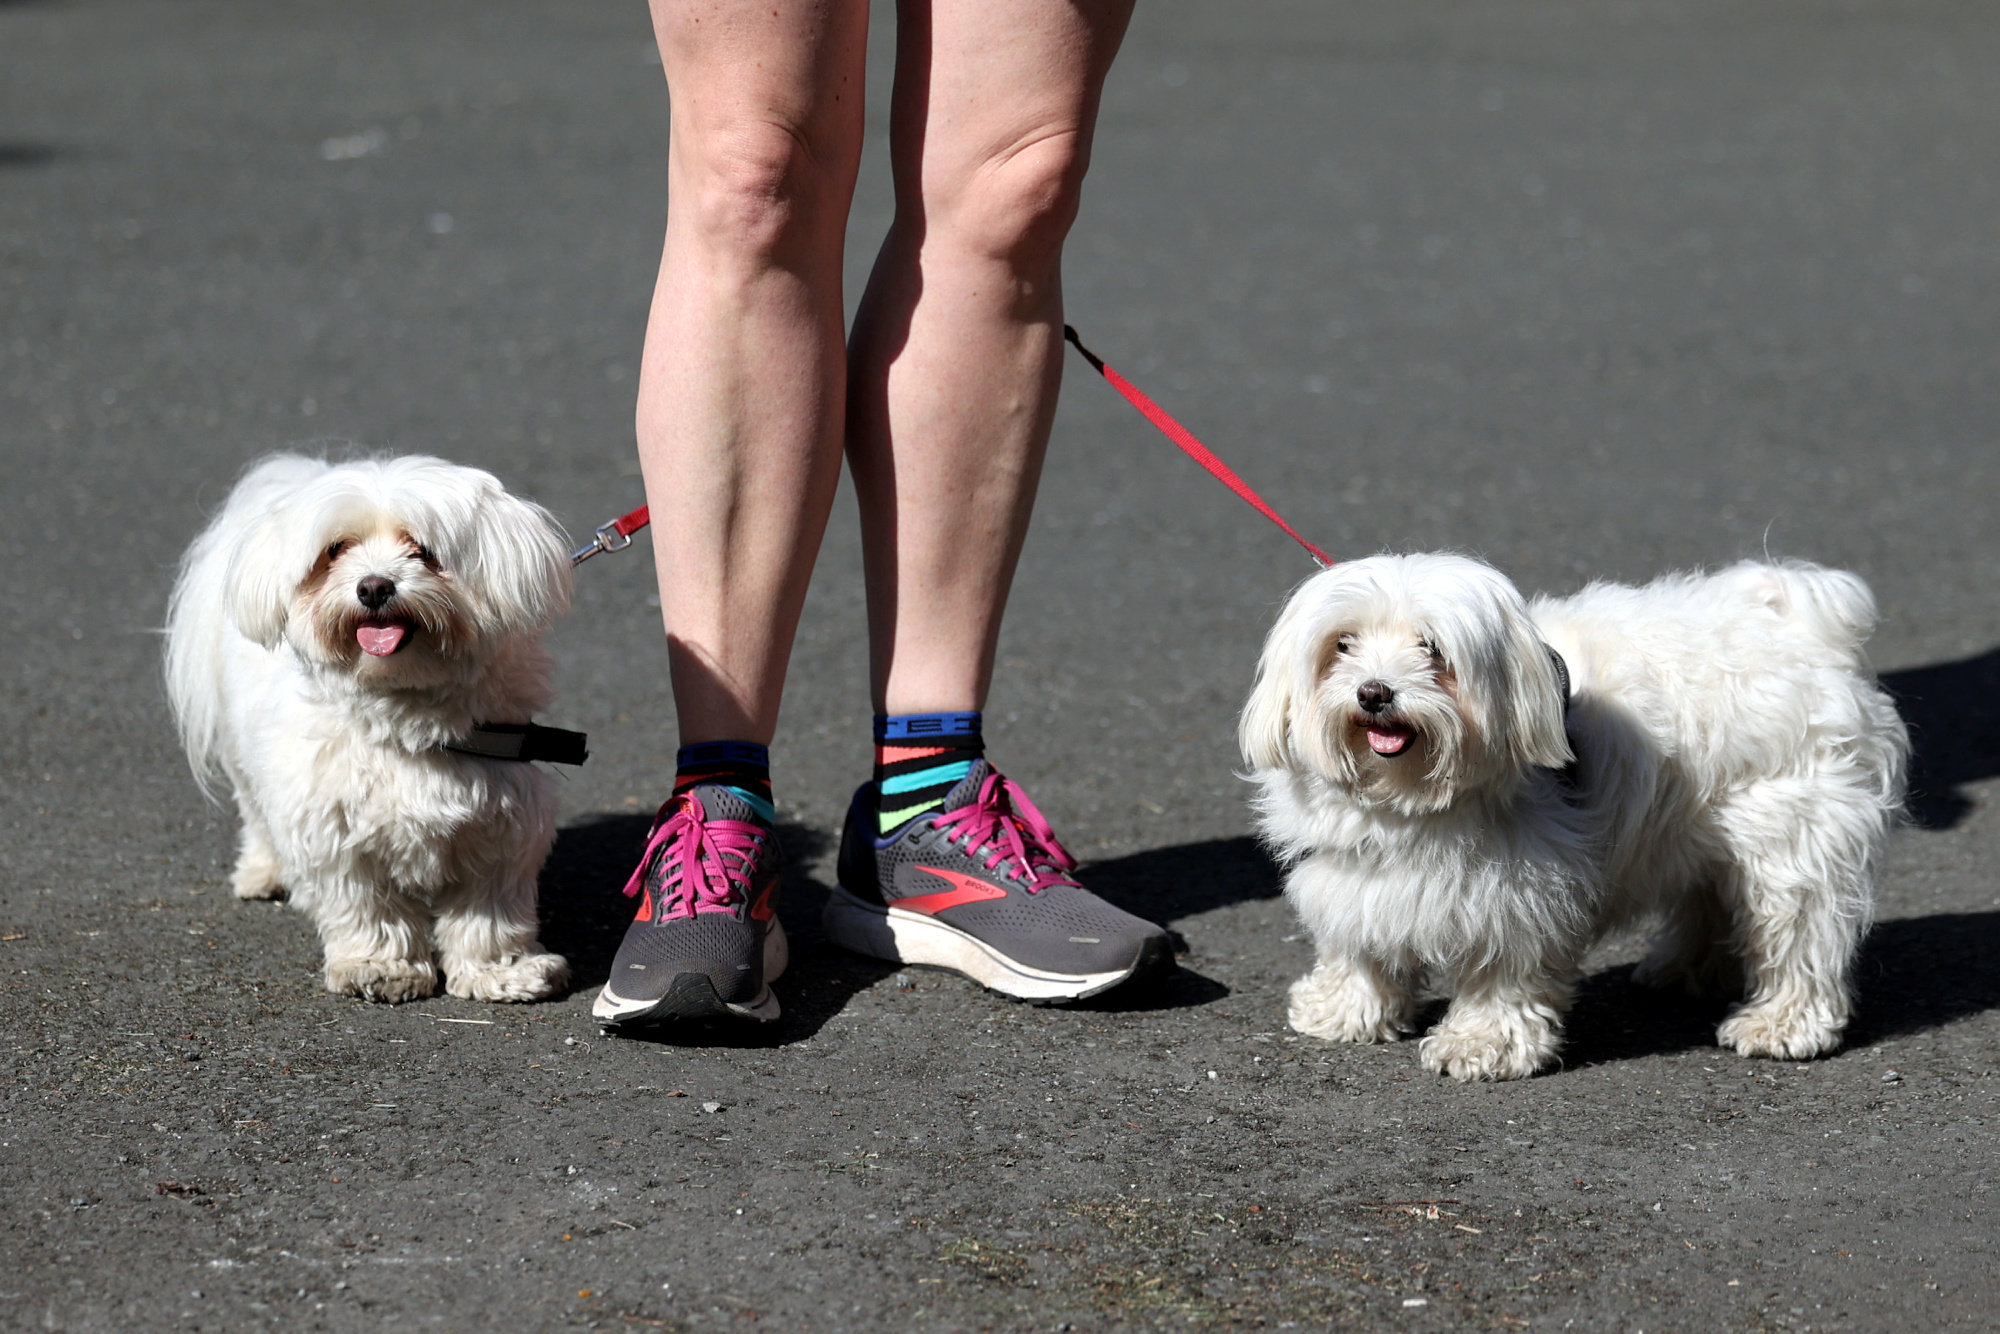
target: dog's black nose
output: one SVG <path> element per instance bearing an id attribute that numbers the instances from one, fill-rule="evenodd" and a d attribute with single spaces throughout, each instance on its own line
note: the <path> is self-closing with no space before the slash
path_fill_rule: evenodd
<path id="1" fill-rule="evenodd" d="M 1394 700 L 1395 694 L 1393 688 L 1378 680 L 1369 680 L 1357 688 L 1357 699 L 1363 711 L 1371 715 L 1379 714 L 1387 710 Z"/>
<path id="2" fill-rule="evenodd" d="M 377 575 L 370 575 L 360 580 L 356 587 L 356 597 L 369 610 L 379 610 L 396 594 L 396 585 L 391 579 Z"/>

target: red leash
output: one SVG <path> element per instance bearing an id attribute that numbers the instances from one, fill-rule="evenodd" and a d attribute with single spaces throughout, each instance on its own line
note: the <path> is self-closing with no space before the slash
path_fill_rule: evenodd
<path id="1" fill-rule="evenodd" d="M 1117 371 L 1111 368 L 1083 345 L 1073 326 L 1064 325 L 1064 336 L 1102 377 L 1156 427 L 1205 470 L 1299 543 L 1324 568 L 1336 563 L 1324 551 L 1303 537 L 1242 479 L 1180 423 Z M 601 552 L 618 551 L 631 544 L 631 534 L 649 525 L 649 507 L 642 506 L 597 528 L 592 541 L 571 554 L 573 566 Z"/>
<path id="2" fill-rule="evenodd" d="M 1301 545 L 1324 568 L 1336 564 L 1329 555 L 1301 535 L 1230 468 L 1174 418 L 1128 380 L 1085 347 L 1074 328 L 1065 324 L 1064 336 L 1102 377 L 1156 427 L 1197 463 L 1240 498 L 1247 502 Z"/>

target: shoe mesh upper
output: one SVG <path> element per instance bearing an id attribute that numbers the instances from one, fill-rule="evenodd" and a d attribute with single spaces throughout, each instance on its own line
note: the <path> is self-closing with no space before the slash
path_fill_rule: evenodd
<path id="1" fill-rule="evenodd" d="M 732 877 L 736 911 L 703 911 L 631 923 L 613 963 L 607 987 L 623 1001 L 656 1000 L 666 995 L 675 978 L 692 973 L 708 976 L 721 1002 L 751 1003 L 764 991 L 763 948 L 770 925 L 749 911 L 777 881 L 781 854 L 774 838 L 761 839 L 745 886 Z M 699 801 L 705 819 L 763 824 L 749 804 L 721 785 L 699 785 L 683 795 Z M 661 847 L 643 867 L 643 890 L 657 908 L 684 870 L 669 864 L 669 848 Z"/>
<path id="2" fill-rule="evenodd" d="M 857 896 L 894 903 L 947 890 L 950 883 L 919 868 L 934 868 L 973 878 L 1006 889 L 1006 897 L 959 903 L 930 915 L 974 937 L 989 948 L 1026 967 L 1058 973 L 1093 974 L 1119 971 L 1133 966 L 1150 941 L 1163 941 L 1163 929 L 1109 904 L 1043 860 L 1036 870 L 1040 887 L 1029 893 L 1030 875 L 1014 860 L 987 867 L 997 845 L 965 850 L 930 817 L 921 817 L 904 827 L 884 846 L 870 835 L 864 811 L 848 819 L 841 859 L 843 882 Z M 976 800 L 992 768 L 982 759 L 949 796 L 940 814 L 948 814 Z M 870 892 L 868 870 L 879 893 Z"/>

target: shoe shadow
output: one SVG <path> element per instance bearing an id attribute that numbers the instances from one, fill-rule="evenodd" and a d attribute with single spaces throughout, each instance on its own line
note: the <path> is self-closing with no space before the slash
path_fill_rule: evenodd
<path id="1" fill-rule="evenodd" d="M 1971 809 L 1972 800 L 1958 790 L 1961 786 L 2000 775 L 2000 647 L 1969 658 L 1891 673 L 1880 678 L 1909 726 L 1913 748 L 1908 807 L 1913 823 L 1923 828 L 1942 829 L 1957 825 Z"/>
<path id="2" fill-rule="evenodd" d="M 1166 927 L 1178 957 L 1188 953 L 1187 941 L 1172 924 L 1201 913 L 1247 901 L 1276 898 L 1283 892 L 1280 870 L 1253 838 L 1241 836 L 1152 849 L 1083 866 L 1078 877 L 1094 892 L 1121 909 Z M 1094 1011 L 1133 1012 L 1188 1008 L 1211 1003 L 1231 995 L 1230 988 L 1187 967 L 1184 962 L 1175 971 L 1146 982 L 1135 983 L 1067 1007 Z"/>
<path id="3" fill-rule="evenodd" d="M 2000 912 L 1938 914 L 1878 923 L 1865 941 L 1856 967 L 1857 1003 L 1842 1050 L 1852 1050 L 1924 1031 L 2000 1008 Z M 1597 972 L 1583 982 L 1570 1015 L 1564 1065 L 1587 1066 L 1715 1046 L 1715 1029 L 1729 1012 L 1729 1002 L 1632 984 L 1631 964 Z"/>
<path id="4" fill-rule="evenodd" d="M 776 829 L 786 855 L 784 879 L 779 894 L 779 914 L 790 948 L 790 964 L 777 986 L 783 1013 L 776 1023 L 693 1022 L 619 1034 L 623 1038 L 669 1045 L 767 1049 L 810 1038 L 856 994 L 897 971 L 893 964 L 849 954 L 826 942 L 819 921 L 829 890 L 804 870 L 829 849 L 832 840 L 823 831 L 784 821 Z M 548 948 L 567 957 L 572 969 L 572 993 L 593 991 L 604 982 L 637 905 L 621 891 L 644 849 L 651 815 L 605 814 L 586 818 L 562 830 L 541 873 L 539 885 L 542 938 Z"/>

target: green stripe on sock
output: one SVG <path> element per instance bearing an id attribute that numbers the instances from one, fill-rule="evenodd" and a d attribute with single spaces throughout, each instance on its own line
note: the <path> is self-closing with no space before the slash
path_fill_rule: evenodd
<path id="1" fill-rule="evenodd" d="M 893 811 L 885 810 L 881 811 L 878 817 L 878 834 L 886 834 L 922 813 L 939 808 L 944 800 L 940 797 L 932 801 Z"/>

